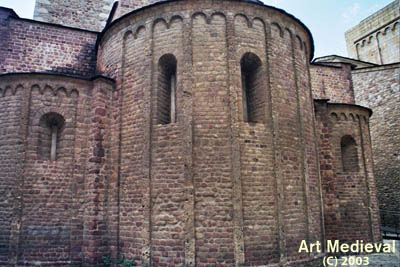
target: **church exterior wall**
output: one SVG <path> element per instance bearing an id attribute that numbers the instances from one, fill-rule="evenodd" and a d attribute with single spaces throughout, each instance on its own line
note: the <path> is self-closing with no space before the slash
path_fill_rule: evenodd
<path id="1" fill-rule="evenodd" d="M 400 61 L 399 39 L 400 25 L 400 0 L 395 0 L 389 5 L 368 17 L 352 28 L 345 33 L 347 49 L 349 57 L 378 64 L 388 64 L 395 63 Z"/>
<path id="2" fill-rule="evenodd" d="M 117 80 L 119 94 L 121 138 L 121 164 L 119 172 L 121 188 L 120 205 L 120 237 L 126 246 L 120 251 L 126 255 L 141 255 L 140 260 L 161 264 L 168 262 L 168 257 L 174 257 L 178 263 L 206 265 L 211 259 L 226 266 L 242 261 L 247 265 L 280 262 L 279 252 L 284 248 L 287 260 L 292 261 L 299 257 L 297 253 L 299 243 L 302 239 L 321 240 L 321 209 L 318 168 L 313 126 L 311 95 L 309 87 L 308 59 L 309 43 L 307 33 L 296 26 L 293 20 L 273 13 L 270 17 L 246 3 L 237 3 L 228 9 L 224 1 L 217 5 L 203 0 L 201 5 L 203 12 L 197 12 L 195 3 L 178 2 L 139 11 L 112 25 L 104 35 L 99 47 L 98 68 L 103 74 L 110 75 Z M 248 51 L 260 57 L 263 67 L 266 105 L 262 122 L 252 124 L 243 121 L 242 99 L 240 88 L 240 59 Z M 177 60 L 177 123 L 159 125 L 156 120 L 158 61 L 165 54 L 172 54 Z M 294 221 L 284 216 L 287 211 L 297 217 L 296 226 L 282 229 L 283 225 L 293 225 Z M 140 223 L 135 226 L 129 218 L 136 218 Z M 305 228 L 304 232 L 292 231 L 296 227 Z M 214 251 L 215 244 L 227 244 Z M 143 197 L 139 198 L 129 192 L 136 192 Z M 284 199 L 277 199 L 278 191 Z M 188 199 L 182 206 L 181 199 Z M 250 43 L 250 37 L 256 40 Z"/>
<path id="3" fill-rule="evenodd" d="M 374 155 L 375 170 L 378 192 L 379 204 L 381 209 L 390 212 L 400 212 L 399 200 L 400 196 L 398 192 L 400 171 L 399 168 L 400 163 L 399 150 L 400 143 L 398 121 L 399 113 L 397 108 L 400 104 L 400 90 L 399 86 L 400 68 L 400 63 L 361 69 L 353 71 L 353 78 L 354 86 L 360 89 L 356 93 L 356 97 L 357 103 L 373 109 L 374 113 L 370 120 L 370 125 Z M 393 225 L 393 216 L 389 213 L 382 214 L 382 219 L 385 225 Z"/>
<path id="4" fill-rule="evenodd" d="M 7 33 L 8 46 L 16 56 L 6 56 L 0 77 L 0 122 L 6 127 L 0 131 L 1 182 L 0 188 L 6 195 L 1 204 L 0 258 L 1 263 L 17 265 L 38 263 L 44 265 L 99 266 L 107 261 L 132 260 L 139 266 L 260 266 L 318 266 L 325 252 L 298 253 L 301 242 L 323 242 L 328 239 L 380 241 L 368 125 L 369 110 L 360 107 L 322 102 L 323 112 L 314 107 L 312 88 L 321 93 L 327 84 L 327 95 L 340 102 L 354 103 L 349 64 L 329 66 L 309 65 L 313 54 L 313 41 L 308 29 L 295 18 L 278 9 L 251 2 L 231 1 L 168 1 L 139 9 L 116 20 L 101 33 L 21 19 L 11 12 L 0 9 L 0 18 L 5 22 L 0 30 Z M 337 144 L 343 135 L 352 136 L 357 147 L 359 172 L 343 175 Z M 353 114 L 354 120 L 330 121 L 331 112 Z M 35 54 L 55 59 L 30 65 L 29 61 Z M 34 31 L 26 36 L 9 26 L 14 24 Z M 32 47 L 43 35 L 43 45 L 34 53 Z M 64 35 L 78 40 L 61 45 Z M 32 69 L 19 69 L 24 64 Z M 330 198 L 342 195 L 343 199 Z M 48 49 L 53 43 L 56 49 Z"/>
<path id="5" fill-rule="evenodd" d="M 85 76 L 89 77 L 93 76 L 95 71 L 96 57 L 95 44 L 98 33 L 77 29 L 69 28 L 64 26 L 44 23 L 26 19 L 21 19 L 10 14 L 10 10 L 1 8 L 0 12 L 4 15 L 0 17 L 2 26 L 0 29 L 3 44 L 0 48 L 0 52 L 4 58 L 0 67 L 0 74 L 16 72 L 46 72 Z"/>
<path id="6" fill-rule="evenodd" d="M 35 261 L 44 263 L 49 262 L 56 264 L 71 264 L 80 260 L 83 241 L 84 219 L 89 208 L 88 195 L 85 190 L 89 190 L 90 164 L 90 154 L 87 136 L 90 124 L 88 105 L 91 101 L 91 81 L 48 74 L 33 74 L 7 74 L 0 76 L 0 85 L 3 103 L 1 116 L 7 121 L 2 122 L 2 147 L 14 146 L 14 150 L 2 149 L 2 158 L 5 165 L 0 171 L 2 196 L 7 197 L 3 201 L 2 213 L 1 252 L 1 261 L 31 264 Z M 57 113 L 63 117 L 65 123 L 59 130 L 56 160 L 52 161 L 40 153 L 43 145 L 42 118 L 49 113 Z"/>
<path id="7" fill-rule="evenodd" d="M 351 73 L 352 68 L 350 64 L 340 63 L 313 63 L 310 65 L 311 81 L 312 91 L 314 99 L 329 99 L 333 103 L 344 103 L 353 104 L 355 103 L 354 92 Z"/>
<path id="8" fill-rule="evenodd" d="M 362 238 L 368 237 L 369 242 L 375 242 L 380 240 L 378 203 L 375 192 L 376 188 L 373 172 L 372 149 L 370 141 L 368 121 L 371 114 L 369 109 L 354 105 L 329 103 L 325 100 L 319 100 L 315 102 L 318 129 L 320 136 L 319 142 L 322 180 L 322 186 L 324 202 L 326 239 L 331 240 L 339 239 L 348 242 Z M 356 164 L 353 169 L 346 169 L 345 164 L 352 159 L 345 158 L 345 152 L 341 146 L 341 142 L 344 137 L 349 137 L 355 141 L 356 156 Z"/>
<path id="9" fill-rule="evenodd" d="M 34 19 L 38 21 L 43 21 L 56 24 L 62 24 L 67 26 L 81 28 L 94 31 L 101 31 L 105 26 L 111 10 L 114 0 L 99 0 L 95 1 L 81 0 L 71 0 L 67 1 L 57 0 L 36 0 L 35 6 Z"/>
<path id="10" fill-rule="evenodd" d="M 14 212 L 14 202 L 17 200 L 13 193 L 18 187 L 18 183 L 17 183 L 21 170 L 20 158 L 23 145 L 22 145 L 24 137 L 20 132 L 21 128 L 21 124 L 20 119 L 21 115 L 23 91 L 21 88 L 16 88 L 15 83 L 7 87 L 1 86 L 2 88 L 0 95 L 1 128 L 0 139 L 1 148 L 0 155 L 1 164 L 0 167 L 1 172 L 0 197 L 1 209 L 0 214 L 1 218 L 0 235 L 0 261 L 6 261 L 9 250 L 10 236 L 12 228 L 12 216 Z"/>

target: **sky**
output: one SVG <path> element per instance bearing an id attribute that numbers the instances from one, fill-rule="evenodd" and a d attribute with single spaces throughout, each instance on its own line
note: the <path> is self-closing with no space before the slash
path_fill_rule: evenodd
<path id="1" fill-rule="evenodd" d="M 315 52 L 315 57 L 330 55 L 336 55 L 347 56 L 344 33 L 353 26 L 357 25 L 360 21 L 392 2 L 394 0 L 262 0 L 266 4 L 280 8 L 300 19 L 310 30 L 314 38 Z M 35 0 L 0 0 L 0 6 L 11 8 L 21 17 L 32 19 Z"/>

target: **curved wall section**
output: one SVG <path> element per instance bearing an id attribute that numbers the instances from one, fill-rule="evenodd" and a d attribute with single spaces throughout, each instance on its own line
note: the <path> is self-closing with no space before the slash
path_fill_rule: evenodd
<path id="1" fill-rule="evenodd" d="M 377 203 L 375 179 L 374 180 L 371 141 L 369 131 L 369 118 L 371 114 L 370 110 L 356 105 L 336 104 L 330 104 L 325 101 L 316 101 L 317 119 L 319 130 L 322 134 L 320 139 L 322 184 L 325 207 L 325 224 L 327 239 L 338 239 L 348 243 L 363 239 L 369 242 L 376 242 L 380 240 L 379 215 Z M 323 133 L 329 131 L 329 135 Z"/>
<path id="2" fill-rule="evenodd" d="M 119 199 L 119 221 L 108 222 L 121 230 L 114 235 L 121 246 L 119 255 L 135 259 L 137 263 L 159 266 L 173 262 L 190 266 L 214 263 L 229 266 L 240 264 L 248 266 L 285 262 L 289 265 L 296 265 L 296 261 L 310 262 L 322 255 L 317 253 L 310 255 L 297 253 L 301 241 L 315 242 L 323 240 L 320 186 L 308 66 L 312 41 L 306 29 L 291 17 L 275 9 L 243 2 L 221 1 L 217 3 L 210 1 L 182 1 L 162 4 L 134 12 L 111 25 L 99 41 L 98 70 L 118 81 L 113 100 L 115 104 L 112 140 L 120 166 L 112 169 L 112 177 L 119 178 L 119 184 L 112 182 L 110 189 L 120 193 L 114 196 Z M 176 59 L 176 77 L 172 80 L 164 66 L 160 66 L 160 59 L 167 55 Z M 254 68 L 250 59 L 243 63 L 242 57 L 249 53 L 261 63 Z M 176 121 L 165 119 L 174 107 Z M 257 118 L 249 122 L 244 115 L 246 110 L 252 110 L 250 116 Z M 158 118 L 162 112 L 163 120 Z"/>
<path id="3" fill-rule="evenodd" d="M 81 262 L 84 231 L 84 216 L 88 217 L 85 203 L 90 203 L 84 190 L 88 188 L 89 173 L 85 170 L 92 165 L 86 161 L 91 154 L 88 148 L 88 131 L 92 121 L 88 121 L 90 101 L 92 96 L 93 81 L 59 75 L 32 73 L 6 74 L 0 76 L 1 125 L 0 144 L 0 156 L 3 164 L 0 170 L 2 196 L 7 196 L 7 201 L 1 199 L 1 215 L 8 220 L 2 220 L 0 239 L 1 245 L 1 260 L 10 263 L 31 265 L 35 263 L 69 265 Z"/>
<path id="4" fill-rule="evenodd" d="M 352 243 L 358 240 L 380 242 L 380 231 L 369 132 L 369 110 L 355 105 L 330 103 L 326 100 L 315 100 L 313 105 L 309 61 L 313 49 L 311 33 L 295 18 L 281 10 L 251 1 L 186 0 L 162 2 L 135 10 L 110 23 L 98 38 L 97 72 L 109 77 L 97 76 L 90 79 L 45 73 L 19 73 L 0 75 L 0 256 L 0 264 L 25 265 L 101 266 L 133 263 L 140 266 L 321 266 L 324 249 L 308 253 L 298 252 L 301 244 L 319 244 L 329 239 Z M 348 66 L 341 69 L 330 66 L 329 74 L 347 88 L 344 93 L 335 92 L 335 98 L 352 103 L 353 98 Z M 326 96 L 322 65 L 315 65 L 319 78 L 314 82 L 316 95 Z"/>
<path id="5" fill-rule="evenodd" d="M 23 85 L 16 82 L 11 83 L 1 82 L 0 85 L 0 123 L 1 127 L 0 132 L 0 205 L 0 215 L 2 219 L 0 227 L 0 261 L 7 261 L 9 252 L 10 237 L 12 230 L 12 219 L 15 208 L 13 204 L 17 200 L 14 193 L 19 187 L 18 179 L 21 169 L 20 157 L 23 146 L 23 136 L 21 133 L 21 119 L 22 100 L 24 93 Z"/>

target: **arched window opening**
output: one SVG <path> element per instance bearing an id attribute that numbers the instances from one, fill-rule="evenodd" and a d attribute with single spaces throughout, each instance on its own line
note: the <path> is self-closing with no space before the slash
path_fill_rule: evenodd
<path id="1" fill-rule="evenodd" d="M 40 119 L 39 126 L 40 126 L 38 147 L 39 149 L 39 154 L 41 158 L 53 161 L 57 161 L 57 153 L 59 148 L 62 132 L 65 122 L 64 118 L 59 114 L 54 112 L 50 112 L 43 115 Z"/>
<path id="2" fill-rule="evenodd" d="M 351 136 L 347 135 L 346 135 L 342 137 L 341 142 L 341 154 L 342 158 L 343 170 L 345 172 L 358 172 L 359 170 L 359 163 L 358 156 L 357 145 L 355 141 Z"/>
<path id="3" fill-rule="evenodd" d="M 240 63 L 241 65 L 242 89 L 243 115 L 244 122 L 250 122 L 254 123 L 263 121 L 265 114 L 265 100 L 264 91 L 263 74 L 261 65 L 261 61 L 258 56 L 252 53 L 247 53 L 243 55 Z"/>
<path id="4" fill-rule="evenodd" d="M 176 100 L 177 80 L 176 76 L 177 64 L 176 58 L 171 54 L 166 54 L 160 58 L 159 63 L 158 87 L 157 94 L 157 124 L 164 124 L 175 123 L 177 115 L 176 112 Z"/>

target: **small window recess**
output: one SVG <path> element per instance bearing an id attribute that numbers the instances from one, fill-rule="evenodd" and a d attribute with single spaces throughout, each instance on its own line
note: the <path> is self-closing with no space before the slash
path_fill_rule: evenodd
<path id="1" fill-rule="evenodd" d="M 264 91 L 265 91 L 263 79 L 263 74 L 261 61 L 258 56 L 254 54 L 249 52 L 249 53 L 244 54 L 240 62 L 241 67 L 242 91 L 243 121 L 251 123 L 259 123 L 264 121 L 265 113 L 265 96 Z"/>
<path id="2" fill-rule="evenodd" d="M 343 172 L 358 172 L 359 170 L 359 163 L 357 145 L 355 141 L 352 136 L 348 135 L 346 135 L 341 138 L 341 154 L 342 160 Z"/>
<path id="3" fill-rule="evenodd" d="M 59 114 L 54 112 L 50 112 L 43 115 L 41 118 L 39 123 L 40 127 L 38 147 L 40 158 L 52 161 L 56 161 L 59 154 L 61 137 L 65 122 L 65 119 Z"/>
<path id="4" fill-rule="evenodd" d="M 157 124 L 167 124 L 176 123 L 177 119 L 177 96 L 177 62 L 175 57 L 171 54 L 166 54 L 161 57 L 159 61 L 158 68 L 159 71 L 158 76 L 157 104 Z"/>

